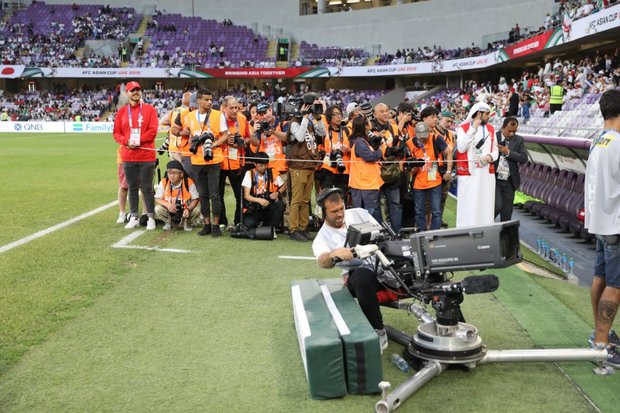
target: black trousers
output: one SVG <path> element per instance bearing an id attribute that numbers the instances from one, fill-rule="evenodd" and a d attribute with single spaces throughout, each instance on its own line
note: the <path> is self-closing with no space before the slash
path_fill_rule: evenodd
<path id="1" fill-rule="evenodd" d="M 244 225 L 249 229 L 257 228 L 262 221 L 262 226 L 278 226 L 282 219 L 285 208 L 285 204 L 281 199 L 273 202 L 266 208 L 261 208 L 261 209 L 249 214 L 244 214 L 243 221 Z"/>
<path id="2" fill-rule="evenodd" d="M 510 176 L 507 180 L 502 180 L 496 179 L 495 200 L 495 216 L 500 215 L 500 220 L 502 222 L 511 220 L 515 193 L 515 189 Z"/>
<path id="3" fill-rule="evenodd" d="M 376 273 L 368 268 L 361 267 L 350 272 L 347 283 L 347 286 L 352 295 L 357 298 L 359 304 L 364 314 L 374 329 L 384 329 L 382 316 L 377 296 L 377 292 L 383 289 L 382 285 L 378 281 Z"/>
<path id="4" fill-rule="evenodd" d="M 222 202 L 219 193 L 219 188 L 220 164 L 212 164 L 210 165 L 192 165 L 192 173 L 195 179 L 195 183 L 200 196 L 200 201 L 201 213 L 205 219 L 209 218 L 212 210 L 214 218 L 219 216 L 221 214 Z"/>
<path id="5" fill-rule="evenodd" d="M 226 178 L 228 178 L 233 191 L 236 203 L 234 217 L 234 224 L 236 225 L 240 223 L 241 215 L 241 210 L 242 190 L 241 186 L 243 178 L 242 168 L 235 170 L 227 170 L 221 169 L 220 172 L 219 188 L 220 198 L 222 201 L 222 212 L 220 218 L 220 223 L 228 226 L 228 220 L 226 210 L 226 205 L 224 196 L 225 194 L 225 190 Z"/>

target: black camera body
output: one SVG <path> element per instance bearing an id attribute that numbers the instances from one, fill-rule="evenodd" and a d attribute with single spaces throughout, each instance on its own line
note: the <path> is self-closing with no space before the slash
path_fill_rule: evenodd
<path id="1" fill-rule="evenodd" d="M 213 159 L 213 142 L 215 139 L 214 134 L 208 131 L 200 135 L 195 135 L 190 141 L 190 147 L 189 149 L 191 153 L 196 154 L 199 146 L 202 145 L 203 151 L 203 157 L 205 161 L 209 161 Z"/>
<path id="2" fill-rule="evenodd" d="M 232 136 L 233 142 L 235 145 L 239 146 L 243 146 L 245 145 L 245 141 L 238 132 Z"/>
<path id="3" fill-rule="evenodd" d="M 176 212 L 170 216 L 172 221 L 173 222 L 177 224 L 181 222 L 183 217 L 184 207 L 183 200 L 179 198 L 177 198 L 175 202 L 175 203 Z"/>
<path id="4" fill-rule="evenodd" d="M 368 136 L 368 142 L 371 147 L 375 150 L 378 150 L 381 145 L 383 141 L 382 137 L 380 136 L 375 135 L 372 131 L 368 131 L 367 138 Z"/>
<path id="5" fill-rule="evenodd" d="M 267 208 L 257 202 L 252 202 L 247 206 L 246 210 L 246 214 L 251 214 L 259 211 L 263 209 Z M 255 195 L 256 198 L 267 200 L 270 204 L 274 201 L 268 196 L 270 195 L 266 192 L 260 195 Z"/>
<path id="6" fill-rule="evenodd" d="M 338 150 L 333 150 L 330 154 L 330 156 L 331 166 L 336 168 L 337 169 L 339 173 L 341 173 L 345 172 L 346 168 L 346 166 L 343 160 L 343 154 L 341 150 L 337 149 Z"/>
<path id="7" fill-rule="evenodd" d="M 252 121 L 250 124 L 254 127 L 255 133 L 258 135 L 262 133 L 264 133 L 267 137 L 271 136 L 271 133 L 267 133 L 267 131 L 271 129 L 271 125 L 269 122 L 265 121 L 256 122 Z"/>

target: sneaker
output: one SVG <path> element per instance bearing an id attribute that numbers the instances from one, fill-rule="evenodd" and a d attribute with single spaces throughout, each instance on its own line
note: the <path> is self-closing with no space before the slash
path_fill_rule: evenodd
<path id="1" fill-rule="evenodd" d="M 126 214 L 124 213 L 119 213 L 119 215 L 116 221 L 116 224 L 122 224 L 126 222 Z"/>
<path id="2" fill-rule="evenodd" d="M 187 232 L 191 232 L 192 231 L 192 227 L 189 221 L 185 221 L 183 225 L 183 230 Z"/>
<path id="3" fill-rule="evenodd" d="M 154 219 L 154 218 L 149 217 L 147 221 L 146 230 L 155 230 L 156 228 L 156 223 Z"/>
<path id="4" fill-rule="evenodd" d="M 125 229 L 134 229 L 139 226 L 139 221 L 137 217 L 131 217 L 129 221 L 125 226 Z"/>
<path id="5" fill-rule="evenodd" d="M 219 225 L 214 225 L 212 229 L 212 236 L 213 238 L 217 238 L 221 236 L 222 235 L 222 231 Z"/>
<path id="6" fill-rule="evenodd" d="M 314 239 L 314 235 L 313 237 L 307 229 L 306 230 L 300 231 L 301 235 L 309 241 L 315 240 Z"/>
<path id="7" fill-rule="evenodd" d="M 211 224 L 205 224 L 202 230 L 197 233 L 200 236 L 205 236 L 211 233 L 212 231 L 212 229 Z"/>
<path id="8" fill-rule="evenodd" d="M 173 228 L 172 227 L 170 223 L 165 223 L 163 227 L 163 230 L 165 231 L 169 231 Z"/>
<path id="9" fill-rule="evenodd" d="M 607 360 L 602 363 L 605 365 L 611 366 L 616 369 L 620 369 L 620 352 L 617 347 L 611 345 L 606 348 L 608 353 Z"/>
<path id="10" fill-rule="evenodd" d="M 608 335 L 608 344 L 611 346 L 615 347 L 619 347 L 620 345 L 620 337 L 616 334 L 615 330 L 610 330 L 609 334 Z M 594 342 L 594 330 L 588 340 L 589 345 L 593 348 L 595 347 Z"/>
<path id="11" fill-rule="evenodd" d="M 290 238 L 293 240 L 301 242 L 307 242 L 308 240 L 307 238 L 303 236 L 303 234 L 299 231 L 294 231 L 290 233 Z"/>
<path id="12" fill-rule="evenodd" d="M 441 228 L 448 228 L 448 224 L 444 221 L 441 221 Z"/>
<path id="13" fill-rule="evenodd" d="M 385 330 L 386 329 L 374 329 L 377 334 L 379 338 L 380 348 L 382 354 L 387 348 L 389 343 L 388 340 L 388 336 Z"/>

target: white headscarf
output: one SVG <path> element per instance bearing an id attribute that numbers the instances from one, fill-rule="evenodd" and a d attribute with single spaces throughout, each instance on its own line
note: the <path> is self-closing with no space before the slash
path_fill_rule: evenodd
<path id="1" fill-rule="evenodd" d="M 465 121 L 468 122 L 472 120 L 474 114 L 479 111 L 486 112 L 491 112 L 490 106 L 487 103 L 483 102 L 478 102 L 471 108 Z"/>

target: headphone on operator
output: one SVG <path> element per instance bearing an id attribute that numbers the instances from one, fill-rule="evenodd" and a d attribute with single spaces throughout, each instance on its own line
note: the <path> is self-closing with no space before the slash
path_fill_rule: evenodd
<path id="1" fill-rule="evenodd" d="M 342 189 L 337 187 L 331 187 L 333 188 L 328 188 L 321 191 L 317 196 L 316 201 L 322 211 L 323 219 L 326 214 L 325 207 L 325 203 L 326 199 L 330 197 L 332 194 L 337 193 L 339 194 L 341 199 L 344 200 L 344 193 Z"/>

